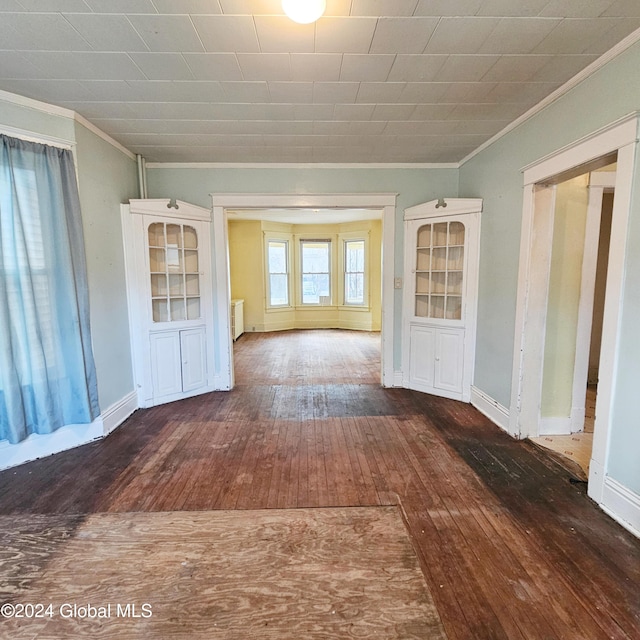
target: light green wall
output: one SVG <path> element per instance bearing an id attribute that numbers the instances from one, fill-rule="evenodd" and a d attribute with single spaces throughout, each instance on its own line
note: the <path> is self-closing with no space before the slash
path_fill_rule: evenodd
<path id="1" fill-rule="evenodd" d="M 557 185 L 555 208 L 547 317 L 545 335 L 541 416 L 569 418 L 571 414 L 578 320 L 588 200 L 588 174 Z"/>
<path id="2" fill-rule="evenodd" d="M 74 123 L 72 118 L 46 113 L 41 110 L 6 101 L 0 97 L 0 124 L 5 125 L 31 133 L 35 136 L 39 135 L 53 137 L 72 142 L 75 138 Z"/>
<path id="3" fill-rule="evenodd" d="M 303 166 L 294 168 L 149 168 L 147 177 L 149 198 L 176 198 L 206 207 L 211 207 L 210 193 L 284 193 L 288 194 L 381 193 L 397 193 L 397 208 L 394 276 L 403 276 L 403 213 L 405 208 L 441 197 L 456 197 L 458 190 L 458 173 L 457 169 L 385 168 L 314 168 Z M 394 352 L 394 369 L 400 370 L 401 354 L 400 328 L 401 324 L 401 291 L 396 289 L 393 303 L 395 331 Z"/>
<path id="4" fill-rule="evenodd" d="M 633 112 L 640 111 L 640 44 L 636 44 L 578 86 L 467 162 L 460 169 L 460 197 L 480 197 L 484 198 L 480 267 L 478 334 L 474 385 L 508 408 L 510 400 L 523 187 L 521 168 Z M 634 491 L 640 494 L 640 466 L 637 453 L 640 449 L 640 434 L 636 397 L 640 370 L 640 342 L 636 336 L 640 302 L 640 290 L 637 286 L 640 276 L 640 164 L 636 162 L 633 201 L 628 241 L 625 294 L 622 322 L 621 343 L 611 436 L 611 447 L 607 472 Z"/>
<path id="5" fill-rule="evenodd" d="M 76 124 L 76 152 L 80 201 L 82 210 L 90 294 L 91 328 L 101 410 L 105 410 L 134 389 L 132 372 L 120 208 L 120 204 L 138 196 L 136 162 L 80 124 Z"/>

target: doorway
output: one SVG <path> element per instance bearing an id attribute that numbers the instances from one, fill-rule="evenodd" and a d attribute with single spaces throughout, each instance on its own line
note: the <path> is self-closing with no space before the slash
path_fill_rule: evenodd
<path id="1" fill-rule="evenodd" d="M 548 289 L 540 418 L 538 437 L 530 438 L 533 442 L 562 456 L 558 459 L 580 479 L 587 480 L 592 449 L 606 287 L 613 206 L 616 165 L 612 164 L 596 172 L 585 173 L 555 185 L 555 195 L 552 246 Z"/>
<path id="2" fill-rule="evenodd" d="M 382 290 L 381 297 L 381 381 L 383 386 L 390 387 L 395 386 L 394 361 L 394 344 L 396 340 L 394 329 L 394 270 L 396 194 L 364 194 L 212 194 L 213 210 L 213 231 L 216 289 L 216 308 L 217 324 L 220 328 L 216 338 L 216 373 L 219 389 L 231 389 L 234 384 L 233 357 L 230 321 L 231 293 L 229 271 L 229 249 L 228 226 L 229 212 L 234 210 L 295 209 L 365 209 L 381 211 L 382 258 L 381 277 Z"/>
<path id="3" fill-rule="evenodd" d="M 605 491 L 608 459 L 609 437 L 612 419 L 618 346 L 627 231 L 631 199 L 637 131 L 637 116 L 630 116 L 524 168 L 524 193 L 513 368 L 509 424 L 509 432 L 517 438 L 536 437 L 540 435 L 542 395 L 551 256 L 556 192 L 556 185 L 572 178 L 617 162 L 609 255 L 603 317 L 593 444 L 589 472 L 588 494 L 598 503 L 606 507 Z"/>

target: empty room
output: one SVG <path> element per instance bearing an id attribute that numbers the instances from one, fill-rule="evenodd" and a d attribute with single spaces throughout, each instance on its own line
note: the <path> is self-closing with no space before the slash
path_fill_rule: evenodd
<path id="1" fill-rule="evenodd" d="M 340 638 L 574 640 L 640 638 L 640 341 L 636 338 L 640 305 L 640 2 L 627 0 L 0 0 L 0 639 Z"/>

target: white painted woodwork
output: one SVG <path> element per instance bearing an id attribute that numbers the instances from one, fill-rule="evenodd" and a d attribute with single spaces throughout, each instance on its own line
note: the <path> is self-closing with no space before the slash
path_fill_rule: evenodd
<path id="1" fill-rule="evenodd" d="M 470 402 L 475 350 L 480 212 L 482 208 L 482 199 L 451 198 L 418 205 L 405 210 L 405 256 L 403 310 L 403 387 Z M 445 230 L 446 240 L 434 239 L 438 229 Z M 456 234 L 464 228 L 464 239 L 456 240 Z"/>
<path id="2" fill-rule="evenodd" d="M 530 382 L 541 377 L 544 347 L 544 334 L 539 331 L 538 323 L 546 321 L 546 308 L 543 317 L 536 320 L 536 306 L 531 303 L 537 297 L 540 301 L 541 292 L 533 281 L 540 272 L 545 273 L 548 256 L 536 251 L 536 238 L 542 230 L 539 225 L 548 204 L 538 207 L 533 196 L 534 191 L 541 188 L 540 183 L 617 151 L 614 199 L 602 337 L 592 456 L 589 472 L 588 494 L 605 510 L 621 521 L 628 520 L 610 491 L 604 489 L 611 484 L 608 474 L 609 439 L 612 426 L 617 364 L 619 356 L 619 339 L 626 253 L 626 245 L 638 136 L 638 114 L 634 113 L 524 168 L 524 194 L 513 369 L 509 432 L 516 437 L 536 436 L 540 423 L 540 399 L 541 387 Z"/>
<path id="3" fill-rule="evenodd" d="M 210 210 L 179 201 L 174 202 L 167 199 L 132 200 L 121 208 L 134 376 L 139 406 L 147 407 L 213 390 L 213 339 L 207 336 L 213 336 L 213 302 L 211 276 Z M 150 245 L 149 230 L 153 224 L 169 233 L 167 225 L 182 231 L 178 245 L 170 244 L 167 234 L 164 258 L 168 264 L 172 250 L 176 262 L 163 271 L 153 264 L 154 245 Z M 178 288 L 178 294 L 172 290 L 173 285 Z M 187 232 L 191 243 L 187 245 Z"/>
<path id="4" fill-rule="evenodd" d="M 233 299 L 231 302 L 231 327 L 232 339 L 233 341 L 237 340 L 242 333 L 244 333 L 244 299 Z"/>

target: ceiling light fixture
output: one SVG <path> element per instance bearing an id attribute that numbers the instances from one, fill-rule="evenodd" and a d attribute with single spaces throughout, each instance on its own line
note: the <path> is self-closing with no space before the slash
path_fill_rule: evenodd
<path id="1" fill-rule="evenodd" d="M 326 8 L 326 0 L 282 0 L 282 6 L 285 13 L 291 20 L 301 24 L 309 24 L 316 21 L 323 15 Z"/>

